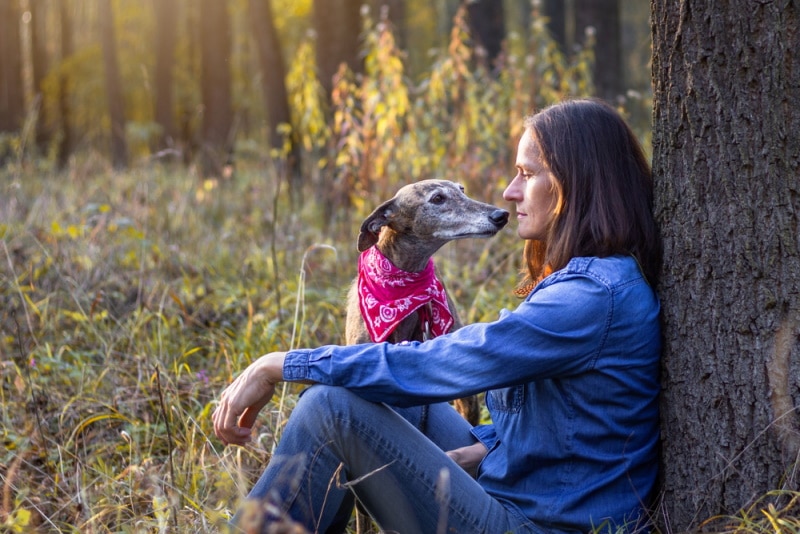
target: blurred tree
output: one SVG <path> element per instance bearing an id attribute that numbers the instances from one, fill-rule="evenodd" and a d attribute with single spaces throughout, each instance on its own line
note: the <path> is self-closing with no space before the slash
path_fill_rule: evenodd
<path id="1" fill-rule="evenodd" d="M 281 150 L 283 142 L 283 136 L 278 130 L 278 125 L 291 123 L 288 99 L 285 80 L 286 76 L 286 69 L 280 40 L 275 27 L 271 4 L 271 0 L 249 0 L 249 18 L 251 22 L 251 29 L 256 45 L 262 78 L 262 86 L 264 105 L 269 126 L 270 146 Z"/>
<path id="2" fill-rule="evenodd" d="M 791 0 L 764 2 L 733 0 L 724 4 L 652 0 L 654 113 L 653 165 L 656 187 L 656 212 L 664 240 L 665 258 L 660 285 L 664 325 L 662 420 L 663 509 L 657 515 L 668 519 L 670 532 L 693 532 L 697 520 L 745 509 L 757 498 L 765 497 L 754 513 L 792 497 L 772 490 L 799 491 L 800 406 L 800 241 L 800 135 L 800 11 Z"/>
<path id="3" fill-rule="evenodd" d="M 46 41 L 48 36 L 47 19 L 48 4 L 47 0 L 29 0 L 29 9 L 31 17 L 31 50 L 32 78 L 34 97 L 34 105 L 37 113 L 36 130 L 36 144 L 40 153 L 44 154 L 48 153 L 48 146 L 51 139 L 51 132 L 49 128 L 49 121 L 46 115 L 46 108 L 43 101 L 44 90 L 43 83 L 50 66 L 47 50 Z"/>
<path id="4" fill-rule="evenodd" d="M 447 46 L 447 40 L 452 22 L 452 15 L 447 17 L 447 21 L 439 22 L 443 12 L 439 10 L 444 8 L 442 0 L 433 1 L 429 0 L 402 0 L 402 22 L 393 13 L 396 9 L 390 7 L 390 18 L 394 27 L 394 31 L 397 35 L 396 41 L 403 50 L 407 76 L 417 82 L 424 78 L 429 71 L 433 58 L 438 50 Z M 454 5 L 458 7 L 458 0 Z"/>
<path id="5" fill-rule="evenodd" d="M 591 27 L 594 32 L 594 50 L 595 60 L 593 74 L 596 95 L 615 105 L 619 96 L 623 91 L 623 81 L 620 20 L 620 0 L 574 0 L 576 41 L 584 45 L 587 39 L 586 32 Z"/>
<path id="6" fill-rule="evenodd" d="M 178 136 L 184 164 L 188 165 L 194 161 L 200 144 L 200 135 L 201 125 L 197 123 L 202 120 L 201 106 L 202 100 L 200 43 L 201 39 L 200 9 L 201 3 L 191 0 L 179 0 L 181 20 L 180 25 L 182 31 L 177 32 L 182 38 L 178 43 L 178 50 L 176 56 L 176 100 L 178 127 Z"/>
<path id="7" fill-rule="evenodd" d="M 392 26 L 392 31 L 397 47 L 404 50 L 408 47 L 406 12 L 406 0 L 372 0 L 374 9 L 378 17 L 378 20 L 387 20 L 391 22 Z M 382 15 L 382 10 L 386 10 L 385 16 Z"/>
<path id="8" fill-rule="evenodd" d="M 461 0 L 435 0 L 436 17 L 438 38 L 441 47 L 446 47 L 449 41 L 453 20 L 461 4 Z"/>
<path id="9" fill-rule="evenodd" d="M 360 16 L 361 0 L 314 0 L 313 9 L 313 24 L 316 34 L 316 56 L 318 75 L 321 84 L 326 94 L 330 98 L 334 75 L 338 72 L 340 63 L 346 63 L 351 70 L 358 73 L 363 72 L 363 63 L 359 56 L 359 37 L 361 30 L 361 20 Z"/>
<path id="10" fill-rule="evenodd" d="M 20 11 L 19 0 L 0 0 L 0 132 L 17 132 L 21 129 L 24 117 L 24 94 L 22 72 L 22 63 L 20 29 Z"/>
<path id="11" fill-rule="evenodd" d="M 72 109 L 70 97 L 70 76 L 67 70 L 62 68 L 59 72 L 58 104 L 61 126 L 61 135 L 58 149 L 57 164 L 60 169 L 65 168 L 74 149 L 75 139 L 75 134 L 72 123 Z M 60 42 L 62 64 L 70 58 L 74 52 L 72 21 L 70 10 L 71 0 L 59 0 Z"/>
<path id="12" fill-rule="evenodd" d="M 562 53 L 569 53 L 569 48 L 567 34 L 567 8 L 565 0 L 544 0 L 543 5 L 542 14 L 548 19 L 547 26 L 553 39 L 559 47 Z"/>
<path id="13" fill-rule="evenodd" d="M 295 201 L 300 199 L 301 180 L 299 147 L 295 135 L 287 136 L 281 132 L 280 125 L 291 125 L 291 119 L 286 82 L 286 69 L 280 40 L 276 29 L 270 0 L 249 0 L 249 12 L 253 36 L 256 43 L 262 78 L 261 83 L 268 128 L 270 146 L 283 156 L 284 142 L 289 141 L 288 152 L 285 160 L 288 164 L 289 186 L 291 190 L 290 198 Z M 284 161 L 280 158 L 273 158 L 273 162 Z"/>
<path id="14" fill-rule="evenodd" d="M 231 165 L 232 139 L 231 77 L 230 66 L 231 44 L 231 31 L 227 0 L 202 0 L 200 18 L 201 84 L 203 114 L 202 137 L 202 168 L 204 176 L 220 177 L 229 170 Z"/>
<path id="15" fill-rule="evenodd" d="M 106 94 L 111 130 L 111 152 L 113 168 L 120 169 L 128 166 L 128 150 L 125 135 L 125 120 L 123 96 L 118 63 L 116 38 L 115 34 L 113 9 L 111 5 L 111 0 L 99 0 L 98 12 L 102 45 L 105 80 Z"/>
<path id="16" fill-rule="evenodd" d="M 503 3 L 496 0 L 463 0 L 467 8 L 469 24 L 474 45 L 473 49 L 478 61 L 490 72 L 495 70 L 495 61 L 502 51 L 503 43 L 506 36 L 505 27 Z"/>
<path id="17" fill-rule="evenodd" d="M 650 16 L 650 7 L 649 0 L 630 0 L 625 3 L 624 8 L 621 12 L 621 47 L 623 51 L 623 65 L 625 88 L 649 92 L 651 88 L 651 78 L 650 59 L 652 48 L 649 20 Z"/>
<path id="18" fill-rule="evenodd" d="M 160 139 L 158 145 L 159 149 L 174 147 L 178 140 L 175 119 L 173 88 L 175 53 L 177 41 L 178 15 L 178 0 L 153 0 L 156 23 L 156 63 L 154 77 L 154 88 L 155 120 L 161 129 Z"/>

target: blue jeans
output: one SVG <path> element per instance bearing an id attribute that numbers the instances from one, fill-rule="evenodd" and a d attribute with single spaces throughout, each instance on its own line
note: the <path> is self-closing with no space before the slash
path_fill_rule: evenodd
<path id="1" fill-rule="evenodd" d="M 467 473 L 443 452 L 475 443 L 468 423 L 448 404 L 401 409 L 366 401 L 343 388 L 315 385 L 304 392 L 287 423 L 275 454 L 247 498 L 251 503 L 256 502 L 264 531 L 269 524 L 290 519 L 301 524 L 311 532 L 343 532 L 351 515 L 356 497 L 383 530 L 404 534 L 427 533 L 525 533 L 538 531 L 514 509 L 505 507 L 490 495 Z"/>

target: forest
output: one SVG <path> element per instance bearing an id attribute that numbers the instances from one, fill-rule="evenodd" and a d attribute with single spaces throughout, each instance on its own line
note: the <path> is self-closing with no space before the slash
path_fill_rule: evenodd
<path id="1" fill-rule="evenodd" d="M 222 2 L 82 2 L 16 1 L 3 2 L 3 38 L 0 56 L 3 79 L 0 106 L 1 158 L 43 158 L 64 169 L 72 158 L 94 152 L 110 161 L 115 168 L 124 168 L 150 158 L 198 164 L 204 176 L 221 176 L 226 165 L 270 154 L 263 147 L 289 151 L 287 158 L 297 178 L 317 172 L 308 160 L 327 155 L 332 166 L 339 154 L 331 153 L 348 136 L 332 123 L 337 108 L 347 107 L 344 92 L 358 91 L 360 121 L 375 121 L 381 132 L 406 126 L 408 112 L 401 108 L 398 118 L 386 117 L 364 108 L 372 93 L 407 99 L 411 108 L 429 103 L 437 89 L 429 67 L 445 61 L 459 2 L 376 2 L 371 7 L 352 0 L 301 2 L 257 0 Z M 582 48 L 596 60 L 597 93 L 615 102 L 627 100 L 628 94 L 645 101 L 649 92 L 647 10 L 644 2 L 631 3 L 624 11 L 609 8 L 614 2 L 546 2 L 532 12 L 528 2 L 467 2 L 462 17 L 465 46 L 479 45 L 480 57 L 470 52 L 458 69 L 480 64 L 489 78 L 497 81 L 506 68 L 524 69 L 537 56 L 530 22 L 533 15 L 556 37 L 552 56 L 559 55 L 562 66 L 550 66 L 545 58 L 536 58 L 542 78 L 526 82 L 519 102 L 545 103 L 548 91 L 586 92 L 586 88 L 558 86 L 565 61 L 572 61 Z M 363 82 L 363 75 L 382 78 L 371 86 Z M 370 44 L 371 30 L 386 29 Z M 646 129 L 647 115 L 637 119 Z"/>
<path id="2" fill-rule="evenodd" d="M 651 3 L 643 0 L 366 0 L 0 0 L 0 532 L 219 532 L 268 460 L 301 388 L 287 385 L 261 415 L 252 447 L 223 447 L 213 434 L 210 417 L 220 391 L 256 357 L 270 351 L 343 342 L 345 294 L 355 272 L 357 227 L 369 212 L 406 182 L 439 177 L 461 182 L 472 197 L 501 205 L 525 115 L 570 97 L 597 96 L 619 108 L 652 156 L 654 107 Z M 488 321 L 520 301 L 510 292 L 522 268 L 519 246 L 511 230 L 490 239 L 456 241 L 437 253 L 437 267 L 457 302 L 464 322 Z M 653 520 L 662 532 L 799 532 L 799 495 L 776 483 L 734 506 L 708 506 L 675 529 L 664 506 L 654 503 Z"/>

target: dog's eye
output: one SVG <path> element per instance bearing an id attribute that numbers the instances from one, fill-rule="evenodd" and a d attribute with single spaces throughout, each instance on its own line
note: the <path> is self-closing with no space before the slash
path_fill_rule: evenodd
<path id="1" fill-rule="evenodd" d="M 445 202 L 446 199 L 444 195 L 440 193 L 437 193 L 431 197 L 429 201 L 433 204 L 439 205 Z"/>

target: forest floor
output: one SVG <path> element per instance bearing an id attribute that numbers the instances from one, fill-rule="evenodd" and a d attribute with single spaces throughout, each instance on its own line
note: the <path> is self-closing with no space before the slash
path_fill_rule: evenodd
<path id="1" fill-rule="evenodd" d="M 214 437 L 210 417 L 220 390 L 253 359 L 268 351 L 343 342 L 345 292 L 355 272 L 357 231 L 372 202 L 361 202 L 361 208 L 322 205 L 327 201 L 309 184 L 298 206 L 259 168 L 241 170 L 227 180 L 203 180 L 185 169 L 154 166 L 119 173 L 91 160 L 67 173 L 31 170 L 0 173 L 0 522 L 2 532 L 218 532 L 261 472 L 300 389 L 286 386 L 263 411 L 250 446 L 226 448 Z M 437 268 L 459 306 L 464 323 L 494 319 L 501 308 L 513 308 L 519 300 L 510 293 L 518 276 L 521 250 L 511 227 L 489 240 L 467 240 L 447 245 L 436 256 Z M 791 517 L 796 495 L 784 507 L 756 506 L 734 517 L 716 519 L 708 532 L 800 532 L 800 521 Z"/>

